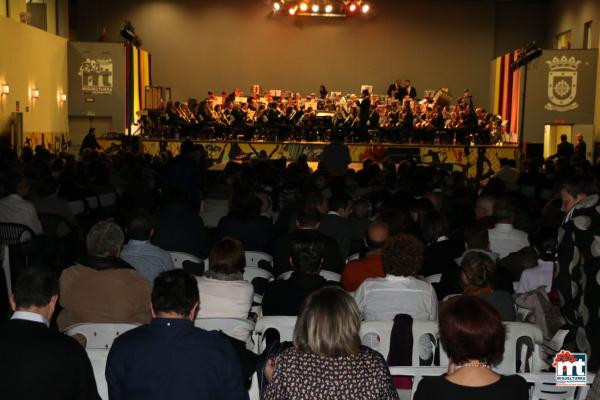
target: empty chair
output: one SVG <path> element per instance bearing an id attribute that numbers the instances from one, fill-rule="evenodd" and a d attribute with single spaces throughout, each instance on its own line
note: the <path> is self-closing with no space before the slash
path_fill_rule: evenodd
<path id="1" fill-rule="evenodd" d="M 254 349 L 257 354 L 261 354 L 265 347 L 264 338 L 264 334 L 268 329 L 273 328 L 279 332 L 280 341 L 292 341 L 294 329 L 296 323 L 297 317 L 287 316 L 264 316 L 257 320 L 252 337 L 254 344 Z"/>
<path id="2" fill-rule="evenodd" d="M 252 333 L 255 327 L 255 323 L 251 320 L 234 318 L 197 318 L 194 323 L 195 326 L 206 330 L 211 330 L 220 331 L 229 336 L 244 342 L 248 343 Z"/>
<path id="3" fill-rule="evenodd" d="M 263 260 L 271 264 L 273 263 L 273 257 L 269 254 L 263 252 L 253 251 L 245 251 L 246 263 L 246 267 L 258 267 L 258 265 L 259 261 Z"/>

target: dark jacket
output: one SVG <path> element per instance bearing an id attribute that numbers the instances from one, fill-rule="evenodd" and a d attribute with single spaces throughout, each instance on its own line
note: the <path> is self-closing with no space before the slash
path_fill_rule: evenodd
<path id="1" fill-rule="evenodd" d="M 322 217 L 319 227 L 319 231 L 337 241 L 342 257 L 346 258 L 349 254 L 352 232 L 352 228 L 349 219 L 341 217 L 335 214 L 327 214 Z"/>
<path id="2" fill-rule="evenodd" d="M 313 235 L 324 244 L 324 258 L 322 268 L 326 270 L 341 273 L 345 264 L 344 260 L 341 255 L 338 244 L 336 240 L 316 230 L 310 229 L 299 230 L 304 234 L 309 234 Z M 274 256 L 275 268 L 275 274 L 279 275 L 284 272 L 292 270 L 289 259 L 290 258 L 291 246 L 298 230 L 293 233 L 285 235 L 279 239 Z"/>
<path id="3" fill-rule="evenodd" d="M 232 237 L 241 241 L 246 251 L 259 251 L 271 254 L 274 246 L 273 241 L 273 228 L 272 224 L 266 217 L 258 216 L 247 219 L 241 219 L 230 213 L 222 218 L 219 222 L 217 229 L 218 233 L 218 240 L 227 237 Z"/>
<path id="4" fill-rule="evenodd" d="M 110 400 L 159 399 L 198 400 L 207 399 L 248 399 L 248 394 L 243 385 L 240 364 L 230 343 L 216 332 L 209 332 L 195 327 L 191 321 L 186 319 L 170 319 L 156 318 L 149 325 L 145 325 L 124 333 L 115 340 L 108 356 L 106 372 Z"/>
<path id="5" fill-rule="evenodd" d="M 262 303 L 262 309 L 263 315 L 297 316 L 305 299 L 314 291 L 322 287 L 336 283 L 328 281 L 320 275 L 294 272 L 288 280 L 276 280 L 270 283 L 263 296 Z"/>
<path id="6" fill-rule="evenodd" d="M 6 322 L 0 329 L 0 390 L 2 399 L 36 400 L 40 399 L 51 400 L 62 400 L 79 399 L 83 400 L 100 399 L 97 390 L 92 368 L 85 350 L 72 338 L 51 329 L 41 323 L 17 319 Z"/>

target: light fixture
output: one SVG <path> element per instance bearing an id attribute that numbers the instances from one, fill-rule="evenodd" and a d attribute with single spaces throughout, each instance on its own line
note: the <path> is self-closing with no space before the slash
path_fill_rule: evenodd
<path id="1" fill-rule="evenodd" d="M 277 2 L 276 1 L 273 5 L 273 10 L 276 12 L 280 11 L 281 7 L 281 3 Z"/>
<path id="2" fill-rule="evenodd" d="M 333 6 L 331 4 L 327 4 L 325 7 L 325 12 L 327 13 L 331 13 L 333 10 Z"/>
<path id="3" fill-rule="evenodd" d="M 9 85 L 5 83 L 0 86 L 0 95 L 9 95 L 10 93 L 10 87 Z"/>
<path id="4" fill-rule="evenodd" d="M 301 2 L 299 7 L 302 12 L 306 12 L 308 9 L 308 4 L 303 2 Z"/>
<path id="5" fill-rule="evenodd" d="M 65 103 L 67 99 L 67 95 L 63 93 L 59 95 L 59 100 L 64 103 L 64 101 Z"/>
<path id="6" fill-rule="evenodd" d="M 369 12 L 370 10 L 370 5 L 368 4 L 363 4 L 361 8 L 362 12 L 365 14 Z"/>
<path id="7" fill-rule="evenodd" d="M 355 3 L 351 3 L 348 8 L 351 13 L 354 13 L 357 9 L 357 5 Z"/>
<path id="8" fill-rule="evenodd" d="M 34 99 L 38 99 L 40 97 L 40 93 L 39 89 L 34 88 L 32 89 L 31 90 L 31 98 Z"/>
<path id="9" fill-rule="evenodd" d="M 312 12 L 314 13 L 318 13 L 320 9 L 319 5 L 317 4 L 313 4 L 312 7 Z"/>
<path id="10" fill-rule="evenodd" d="M 291 16 L 295 15 L 297 11 L 297 7 L 295 5 L 294 7 L 290 7 L 288 11 Z"/>

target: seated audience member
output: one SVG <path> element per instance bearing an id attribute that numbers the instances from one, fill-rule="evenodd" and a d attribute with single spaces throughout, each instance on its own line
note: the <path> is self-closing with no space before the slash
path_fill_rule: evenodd
<path id="1" fill-rule="evenodd" d="M 495 268 L 495 262 L 488 256 L 480 252 L 471 252 L 464 256 L 461 262 L 461 276 L 464 288 L 463 294 L 480 297 L 485 300 L 497 309 L 503 321 L 515 321 L 516 317 L 514 303 L 511 294 L 502 290 L 494 290 L 492 285 Z"/>
<path id="2" fill-rule="evenodd" d="M 362 315 L 363 319 L 369 321 L 392 321 L 397 314 L 406 314 L 417 320 L 437 320 L 437 298 L 433 287 L 427 282 L 421 280 L 416 277 L 422 267 L 424 248 L 423 244 L 413 235 L 401 234 L 388 239 L 383 248 L 381 256 L 385 277 L 366 279 L 353 294 Z"/>
<path id="3" fill-rule="evenodd" d="M 489 229 L 494 228 L 495 224 L 494 215 L 493 216 L 494 208 L 495 198 L 489 195 L 483 195 L 478 197 L 475 204 L 475 217 L 477 221 L 484 225 Z"/>
<path id="4" fill-rule="evenodd" d="M 298 315 L 301 305 L 310 293 L 324 286 L 333 284 L 319 275 L 323 263 L 324 245 L 317 237 L 309 232 L 298 231 L 291 245 L 290 260 L 294 273 L 286 280 L 275 280 L 268 285 L 264 293 L 262 301 L 262 311 L 264 315 L 273 315 L 294 316 Z"/>
<path id="5" fill-rule="evenodd" d="M 152 218 L 146 211 L 138 211 L 133 214 L 129 221 L 126 231 L 129 240 L 122 250 L 120 255 L 122 259 L 131 265 L 151 284 L 154 280 L 161 272 L 175 268 L 170 254 L 161 248 L 150 243 L 150 239 L 153 234 L 153 229 Z"/>
<path id="6" fill-rule="evenodd" d="M 517 168 L 512 167 L 509 159 L 505 158 L 500 158 L 500 170 L 495 173 L 494 176 L 499 179 L 505 184 L 507 188 L 511 189 L 511 190 L 515 188 L 519 177 L 519 172 Z"/>
<path id="7" fill-rule="evenodd" d="M 30 228 L 35 235 L 40 235 L 43 231 L 41 223 L 39 219 L 34 205 L 30 202 L 24 199 L 28 194 L 30 190 L 30 185 L 28 179 L 23 176 L 12 177 L 7 186 L 8 195 L 0 199 L 0 222 L 5 223 L 14 223 L 24 225 Z"/>
<path id="8" fill-rule="evenodd" d="M 385 275 L 382 263 L 382 250 L 384 245 L 390 234 L 388 225 L 381 221 L 374 221 L 369 226 L 364 240 L 364 244 L 368 251 L 365 258 L 351 261 L 345 266 L 342 276 L 341 283 L 347 291 L 352 292 L 356 290 L 366 279 L 371 278 L 384 277 Z"/>
<path id="9" fill-rule="evenodd" d="M 154 234 L 151 239 L 151 243 L 169 252 L 181 252 L 193 255 L 201 259 L 208 254 L 206 230 L 202 219 L 193 209 L 186 197 L 185 193 L 172 190 L 167 192 L 167 200 L 165 205 L 159 209 L 154 218 Z"/>
<path id="10" fill-rule="evenodd" d="M 341 255 L 337 241 L 319 231 L 319 227 L 321 215 L 316 209 L 302 209 L 298 215 L 297 220 L 297 228 L 293 233 L 284 235 L 278 241 L 274 259 L 276 276 L 292 269 L 290 262 L 290 256 L 291 246 L 295 237 L 300 231 L 302 235 L 312 234 L 324 244 L 324 258 L 323 265 L 324 269 L 340 273 L 344 266 L 344 260 Z"/>
<path id="11" fill-rule="evenodd" d="M 267 218 L 260 215 L 261 213 L 262 202 L 249 187 L 239 187 L 234 194 L 230 201 L 229 209 L 229 213 L 220 220 L 217 228 L 218 234 L 218 238 L 231 237 L 240 240 L 247 251 L 258 251 L 272 253 L 273 228 L 271 222 Z"/>
<path id="12" fill-rule="evenodd" d="M 0 326 L 0 385 L 3 399 L 29 399 L 76 400 L 101 399 L 98 395 L 92 367 L 85 350 L 73 339 L 48 327 L 54 312 L 59 293 L 58 277 L 48 270 L 28 269 L 22 273 L 17 282 L 10 300 L 13 313 L 11 320 Z"/>
<path id="13" fill-rule="evenodd" d="M 243 246 L 238 240 L 230 238 L 224 238 L 212 247 L 209 257 L 209 267 L 202 277 L 197 277 L 198 287 L 200 295 L 200 305 L 197 317 L 208 318 L 247 318 L 252 304 L 254 290 L 252 284 L 243 280 L 243 272 L 245 265 L 245 256 Z"/>
<path id="14" fill-rule="evenodd" d="M 240 364 L 232 347 L 227 339 L 217 332 L 209 332 L 193 326 L 199 302 L 199 295 L 196 280 L 184 270 L 173 270 L 161 273 L 155 280 L 152 292 L 151 305 L 153 320 L 148 324 L 129 331 L 119 336 L 114 342 L 108 357 L 106 372 L 110 400 L 131 399 L 177 399 L 181 400 L 196 399 L 248 399 L 248 394 L 243 385 Z"/>
<path id="15" fill-rule="evenodd" d="M 398 399 L 398 394 L 391 380 L 389 369 L 383 356 L 377 352 L 361 345 L 359 334 L 361 322 L 359 311 L 351 296 L 338 287 L 325 287 L 314 292 L 306 299 L 294 331 L 293 346 L 282 351 L 275 360 L 271 360 L 265 369 L 265 376 L 270 382 L 261 397 L 266 400 L 331 398 L 342 399 Z"/>
<path id="16" fill-rule="evenodd" d="M 423 267 L 420 274 L 425 277 L 442 273 L 450 267 L 456 257 L 460 256 L 464 249 L 464 246 L 457 242 L 449 239 L 449 225 L 445 217 L 441 212 L 436 211 L 432 211 L 422 216 L 420 223 L 421 236 L 426 244 L 424 256 Z"/>
<path id="17" fill-rule="evenodd" d="M 352 208 L 352 200 L 347 194 L 335 194 L 330 200 L 329 205 L 330 211 L 325 215 L 321 219 L 319 230 L 324 234 L 335 239 L 338 243 L 342 257 L 346 258 L 349 254 L 351 239 L 351 225 L 348 218 L 349 218 Z"/>
<path id="18" fill-rule="evenodd" d="M 481 299 L 469 296 L 458 296 L 443 303 L 440 312 L 439 332 L 442 344 L 450 359 L 447 373 L 443 376 L 425 377 L 420 381 L 414 396 L 415 400 L 477 399 L 486 400 L 529 400 L 529 386 L 523 378 L 517 375 L 503 376 L 493 371 L 492 367 L 502 360 L 506 333 L 502 320 L 497 310 Z"/>
<path id="19" fill-rule="evenodd" d="M 528 237 L 526 232 L 514 228 L 513 224 L 515 212 L 513 204 L 507 199 L 498 199 L 494 205 L 494 217 L 496 221 L 495 227 L 489 230 L 490 249 L 502 258 L 529 245 Z"/>
<path id="20" fill-rule="evenodd" d="M 533 239 L 533 246 L 539 258 L 535 267 L 524 270 L 521 275 L 516 293 L 524 293 L 538 288 L 544 286 L 547 293 L 551 292 L 554 273 L 557 241 L 558 235 L 556 229 L 547 227 L 542 229 L 534 234 Z"/>
<path id="21" fill-rule="evenodd" d="M 69 234 L 72 227 L 76 227 L 78 223 L 70 208 L 67 200 L 58 196 L 57 194 L 59 185 L 58 181 L 51 177 L 47 177 L 41 181 L 37 188 L 37 196 L 31 200 L 38 214 L 51 214 L 60 216 L 67 222 L 69 226 L 65 226 L 65 224 L 59 225 L 56 232 L 58 237 L 63 237 Z"/>
<path id="22" fill-rule="evenodd" d="M 63 330 L 74 324 L 86 322 L 145 323 L 150 319 L 150 311 L 148 306 L 150 298 L 150 285 L 142 275 L 119 257 L 120 252 L 124 239 L 123 231 L 115 223 L 105 221 L 95 224 L 90 230 L 86 239 L 87 250 L 88 256 L 79 264 L 69 267 L 62 272 L 60 279 L 60 288 L 61 294 L 60 303 L 63 308 L 58 317 L 57 321 L 59 328 Z"/>
<path id="23" fill-rule="evenodd" d="M 349 255 L 360 251 L 360 244 L 364 239 L 370 222 L 370 208 L 371 208 L 369 200 L 364 198 L 353 202 L 352 209 L 352 214 L 349 220 L 351 228 L 351 243 Z"/>

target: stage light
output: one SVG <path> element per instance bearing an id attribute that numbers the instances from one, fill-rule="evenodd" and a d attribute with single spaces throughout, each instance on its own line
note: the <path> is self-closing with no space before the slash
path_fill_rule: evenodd
<path id="1" fill-rule="evenodd" d="M 364 14 L 368 13 L 370 11 L 370 7 L 369 4 L 364 4 L 361 9 Z"/>
<path id="2" fill-rule="evenodd" d="M 276 12 L 280 11 L 281 7 L 281 3 L 277 2 L 276 1 L 273 5 L 273 10 Z"/>
<path id="3" fill-rule="evenodd" d="M 319 5 L 318 4 L 314 4 L 312 7 L 312 12 L 314 13 L 318 13 L 320 9 Z"/>
<path id="4" fill-rule="evenodd" d="M 299 7 L 302 12 L 306 12 L 308 10 L 308 6 L 307 4 L 303 2 L 302 4 L 301 2 Z"/>
<path id="5" fill-rule="evenodd" d="M 325 12 L 327 13 L 331 13 L 333 10 L 333 6 L 331 4 L 327 4 L 325 7 Z"/>
<path id="6" fill-rule="evenodd" d="M 297 11 L 297 7 L 295 6 L 290 8 L 289 7 L 288 13 L 289 11 L 289 14 L 293 16 L 294 15 L 295 15 Z"/>
<path id="7" fill-rule="evenodd" d="M 354 13 L 357 9 L 357 5 L 355 3 L 351 3 L 349 6 L 348 10 L 352 13 Z"/>

